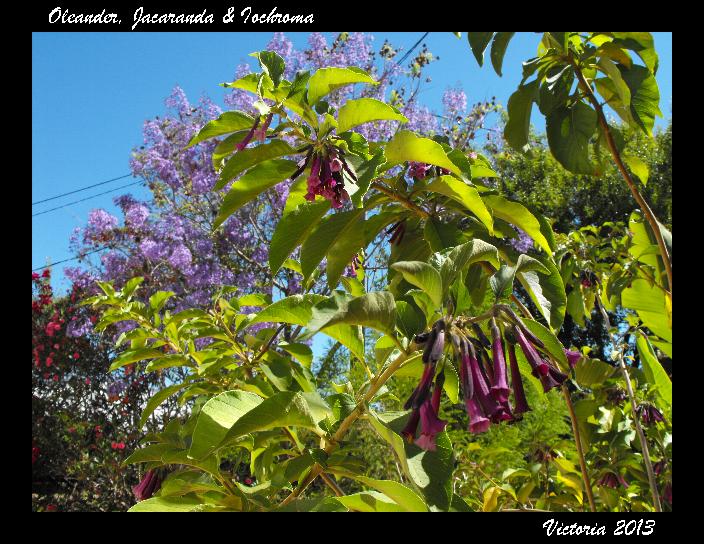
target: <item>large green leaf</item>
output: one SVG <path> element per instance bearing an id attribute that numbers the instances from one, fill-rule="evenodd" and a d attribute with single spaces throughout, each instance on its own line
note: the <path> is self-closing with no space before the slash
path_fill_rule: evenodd
<path id="1" fill-rule="evenodd" d="M 485 203 L 493 212 L 495 216 L 517 226 L 527 233 L 539 246 L 545 250 L 548 255 L 552 253 L 549 242 L 545 237 L 542 232 L 540 221 L 524 206 L 520 203 L 509 200 L 502 196 L 494 194 L 495 195 L 483 195 L 482 197 Z"/>
<path id="2" fill-rule="evenodd" d="M 203 504 L 202 500 L 195 497 L 189 496 L 175 497 L 177 496 L 162 497 L 153 497 L 137 503 L 130 508 L 127 512 L 195 512 L 216 509 L 211 505 Z"/>
<path id="3" fill-rule="evenodd" d="M 248 114 L 240 111 L 229 111 L 223 113 L 216 119 L 207 123 L 191 140 L 187 146 L 188 148 L 208 139 L 244 129 L 250 129 L 254 123 L 254 118 Z"/>
<path id="4" fill-rule="evenodd" d="M 391 499 L 408 512 L 428 512 L 427 506 L 423 500 L 417 493 L 407 486 L 398 482 L 387 480 L 381 480 L 359 475 L 342 472 L 340 474 L 356 480 L 382 493 L 387 497 Z"/>
<path id="5" fill-rule="evenodd" d="M 516 91 L 510 96 L 507 107 L 509 117 L 504 130 L 504 136 L 511 147 L 518 151 L 523 151 L 528 143 L 530 127 L 530 121 L 533 102 L 538 98 L 538 80 L 535 80 L 525 85 L 520 85 Z"/>
<path id="6" fill-rule="evenodd" d="M 143 412 L 140 419 L 139 426 L 140 430 L 145 424 L 149 417 L 159 405 L 160 405 L 171 395 L 189 385 L 189 383 L 181 383 L 179 384 L 171 385 L 159 391 L 149 399 Z"/>
<path id="7" fill-rule="evenodd" d="M 463 205 L 466 209 L 473 213 L 487 228 L 492 236 L 493 234 L 493 220 L 489 211 L 475 188 L 454 177 L 446 175 L 442 175 L 437 178 L 427 186 L 427 190 L 442 194 L 449 197 Z"/>
<path id="8" fill-rule="evenodd" d="M 493 292 L 497 300 L 511 295 L 513 291 L 513 286 L 515 274 L 519 272 L 528 272 L 532 271 L 544 274 L 549 274 L 549 270 L 538 260 L 525 254 L 520 254 L 514 266 L 502 265 L 496 273 L 490 278 L 489 282 Z"/>
<path id="9" fill-rule="evenodd" d="M 334 498 L 341 504 L 353 511 L 362 512 L 404 512 L 407 510 L 381 493 L 377 492 L 362 492 Z"/>
<path id="10" fill-rule="evenodd" d="M 274 140 L 269 143 L 257 145 L 237 152 L 228 160 L 220 174 L 218 181 L 213 189 L 220 190 L 231 180 L 246 170 L 259 163 L 286 155 L 291 155 L 296 152 L 289 144 L 282 140 Z"/>
<path id="11" fill-rule="evenodd" d="M 322 68 L 318 70 L 310 77 L 307 96 L 308 100 L 308 104 L 313 105 L 321 98 L 340 87 L 355 83 L 379 84 L 373 78 L 362 70 L 353 68 L 340 68 L 332 67 L 330 68 Z"/>
<path id="12" fill-rule="evenodd" d="M 353 229 L 357 228 L 359 221 L 364 215 L 364 209 L 360 208 L 332 214 L 321 220 L 304 242 L 301 248 L 301 256 L 300 261 L 303 274 L 306 279 L 309 277 L 338 240 Z"/>
<path id="13" fill-rule="evenodd" d="M 253 53 L 249 55 L 257 58 L 262 69 L 271 79 L 275 87 L 278 87 L 281 81 L 285 68 L 285 62 L 283 58 L 274 51 L 261 51 Z"/>
<path id="14" fill-rule="evenodd" d="M 287 323 L 302 326 L 306 326 L 310 320 L 313 314 L 312 310 L 315 305 L 325 299 L 323 295 L 311 294 L 297 294 L 278 300 L 261 311 L 257 315 L 248 325 L 249 326 L 259 323 L 273 322 L 282 323 Z"/>
<path id="15" fill-rule="evenodd" d="M 361 98 L 346 101 L 340 109 L 338 113 L 338 125 L 337 132 L 341 133 L 368 122 L 380 120 L 393 120 L 405 123 L 409 120 L 393 107 L 379 100 L 371 98 Z"/>
<path id="16" fill-rule="evenodd" d="M 636 343 L 645 376 L 649 383 L 656 388 L 658 394 L 670 407 L 672 404 L 672 383 L 664 369 L 658 360 L 650 343 L 645 335 L 640 331 L 637 336 Z"/>
<path id="17" fill-rule="evenodd" d="M 461 169 L 450 160 L 440 144 L 430 139 L 421 137 L 410 131 L 399 131 L 387 145 L 385 149 L 385 154 L 388 167 L 408 161 L 420 162 L 435 165 L 461 176 Z"/>
<path id="18" fill-rule="evenodd" d="M 231 189 L 224 198 L 218 215 L 214 222 L 214 228 L 220 226 L 227 218 L 244 205 L 257 197 L 261 193 L 288 178 L 297 170 L 297 164 L 293 161 L 282 159 L 274 159 L 257 164 L 233 184 Z"/>
<path id="19" fill-rule="evenodd" d="M 637 55 L 641 57 L 646 66 L 653 74 L 657 74 L 658 64 L 658 56 L 655 49 L 653 36 L 648 32 L 612 32 L 614 39 L 613 43 L 636 52 Z"/>
<path id="20" fill-rule="evenodd" d="M 353 297 L 336 290 L 331 297 L 318 303 L 312 310 L 312 317 L 308 325 L 311 332 L 317 331 L 341 323 L 370 327 L 393 337 L 396 321 L 396 308 L 393 295 L 389 291 L 371 292 L 358 297 Z"/>
<path id="21" fill-rule="evenodd" d="M 327 258 L 326 273 L 328 286 L 332 289 L 336 287 L 343 273 L 353 260 L 366 244 L 365 220 L 361 217 L 356 223 L 353 228 L 348 228 L 343 236 L 340 236 L 333 244 L 327 253 Z"/>
<path id="22" fill-rule="evenodd" d="M 447 255 L 445 261 L 441 264 L 440 274 L 442 279 L 443 291 L 447 290 L 463 270 L 468 267 L 477 262 L 484 261 L 491 263 L 498 268 L 500 265 L 498 251 L 496 247 L 479 239 L 475 239 L 471 241 L 453 248 Z"/>
<path id="23" fill-rule="evenodd" d="M 198 415 L 197 420 L 192 436 L 192 441 L 188 455 L 194 459 L 203 459 L 216 449 L 225 438 L 228 432 L 238 420 L 254 408 L 263 402 L 262 398 L 256 394 L 244 391 L 228 391 L 215 396 L 206 402 Z"/>
<path id="24" fill-rule="evenodd" d="M 497 32 L 492 42 L 490 56 L 493 68 L 498 75 L 502 77 L 502 68 L 503 60 L 507 47 L 515 32 Z"/>
<path id="25" fill-rule="evenodd" d="M 442 295 L 443 291 L 442 280 L 439 272 L 429 264 L 418 261 L 400 261 L 391 265 L 391 268 L 401 273 L 406 281 L 422 289 L 430 298 L 436 309 L 442 307 Z"/>
<path id="26" fill-rule="evenodd" d="M 111 363 L 109 370 L 111 372 L 117 369 L 132 363 L 148 359 L 159 358 L 164 356 L 164 352 L 160 350 L 152 348 L 139 348 L 135 349 L 130 349 L 123 352 Z"/>
<path id="27" fill-rule="evenodd" d="M 646 279 L 635 279 L 630 286 L 621 292 L 621 302 L 624 307 L 635 310 L 642 321 L 652 332 L 668 342 L 672 342 L 672 311 L 667 296 L 661 288 L 650 284 Z"/>
<path id="28" fill-rule="evenodd" d="M 468 32 L 467 35 L 469 44 L 476 59 L 479 65 L 482 66 L 484 59 L 484 53 L 495 32 Z"/>
<path id="29" fill-rule="evenodd" d="M 656 116 L 662 116 L 659 106 L 660 96 L 657 82 L 653 74 L 646 68 L 639 65 L 633 64 L 630 69 L 623 67 L 619 67 L 623 79 L 630 90 L 631 96 L 630 111 L 633 118 L 639 127 L 647 134 L 651 135 Z"/>
<path id="30" fill-rule="evenodd" d="M 276 274 L 285 261 L 298 246 L 303 242 L 325 214 L 330 208 L 329 201 L 321 198 L 310 203 L 303 197 L 307 190 L 305 179 L 300 179 L 292 186 L 281 218 L 274 231 L 269 248 L 269 263 L 272 274 Z"/>
<path id="31" fill-rule="evenodd" d="M 317 393 L 304 393 L 289 391 L 284 391 L 271 396 L 252 408 L 240 417 L 231 425 L 222 443 L 229 442 L 240 437 L 256 431 L 263 431 L 275 428 L 291 426 L 319 430 L 318 422 L 333 413 Z"/>
<path id="32" fill-rule="evenodd" d="M 563 371 L 568 372 L 569 370 L 569 364 L 564 351 L 564 347 L 552 331 L 536 321 L 531 319 L 527 319 L 523 321 L 525 325 L 544 345 L 544 350 L 551 354 L 558 362 Z"/>
<path id="33" fill-rule="evenodd" d="M 549 270 L 550 274 L 541 274 L 534 271 L 518 272 L 517 277 L 523 286 L 528 292 L 531 299 L 554 331 L 559 330 L 563 323 L 567 302 L 564 285 L 560 272 L 551 257 L 544 255 L 535 257 Z"/>
<path id="34" fill-rule="evenodd" d="M 596 130 L 597 124 L 597 114 L 592 108 L 580 101 L 578 101 L 570 107 L 565 106 L 556 108 L 546 117 L 546 130 L 549 147 L 556 160 L 565 168 L 573 173 L 591 175 L 596 171 L 589 157 L 589 143 Z"/>
<path id="35" fill-rule="evenodd" d="M 618 369 L 604 362 L 597 359 L 585 358 L 581 358 L 577 363 L 575 367 L 575 374 L 576 380 L 581 386 L 590 387 L 594 385 L 600 385 L 613 376 Z"/>

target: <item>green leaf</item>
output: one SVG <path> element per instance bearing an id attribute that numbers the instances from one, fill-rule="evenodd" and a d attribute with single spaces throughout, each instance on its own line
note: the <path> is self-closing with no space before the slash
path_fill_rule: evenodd
<path id="1" fill-rule="evenodd" d="M 662 116 L 659 106 L 660 96 L 657 81 L 651 72 L 646 68 L 642 66 L 634 64 L 629 70 L 624 67 L 619 67 L 623 79 L 630 90 L 631 96 L 630 113 L 637 124 L 646 134 L 651 135 L 656 116 Z"/>
<path id="2" fill-rule="evenodd" d="M 479 239 L 475 239 L 471 241 L 455 247 L 447 254 L 446 258 L 441 267 L 440 273 L 444 292 L 451 285 L 464 269 L 477 262 L 484 261 L 491 263 L 498 268 L 500 265 L 498 251 L 496 247 Z"/>
<path id="3" fill-rule="evenodd" d="M 148 359 L 159 358 L 164 356 L 164 352 L 160 350 L 152 348 L 139 348 L 137 349 L 131 349 L 125 351 L 111 363 L 109 370 L 110 372 L 132 363 Z"/>
<path id="4" fill-rule="evenodd" d="M 498 195 L 483 195 L 482 197 L 485 203 L 492 211 L 495 216 L 521 228 L 524 231 L 548 254 L 552 253 L 549 242 L 545 237 L 542 232 L 540 221 L 524 206 L 520 203 L 509 200 L 502 196 Z"/>
<path id="5" fill-rule="evenodd" d="M 141 429 L 146 423 L 148 419 L 158 406 L 162 404 L 168 397 L 191 384 L 187 382 L 169 386 L 159 391 L 149 399 L 141 416 L 138 428 Z"/>
<path id="6" fill-rule="evenodd" d="M 498 75 L 502 77 L 502 65 L 504 56 L 509 43 L 516 32 L 497 32 L 492 42 L 491 51 L 490 56 L 493 68 Z"/>
<path id="7" fill-rule="evenodd" d="M 237 418 L 228 430 L 223 443 L 227 443 L 237 438 L 256 431 L 262 431 L 274 428 L 291 426 L 319 430 L 318 422 L 332 414 L 331 410 L 324 402 L 317 393 L 304 393 L 289 391 L 283 391 L 268 398 Z"/>
<path id="8" fill-rule="evenodd" d="M 347 228 L 345 234 L 339 237 L 333 244 L 327 253 L 327 261 L 326 270 L 327 282 L 330 289 L 334 289 L 339 282 L 341 276 L 345 270 L 350 264 L 358 253 L 366 246 L 365 225 L 366 221 L 362 218 L 355 223 L 354 228 Z"/>
<path id="9" fill-rule="evenodd" d="M 149 301 L 150 309 L 155 313 L 159 312 L 163 307 L 169 298 L 173 297 L 176 293 L 169 291 L 159 291 L 150 296 Z"/>
<path id="10" fill-rule="evenodd" d="M 649 175 L 649 169 L 646 163 L 638 157 L 629 155 L 623 155 L 622 158 L 626 165 L 630 168 L 632 172 L 641 182 L 645 186 L 647 183 Z"/>
<path id="11" fill-rule="evenodd" d="M 291 155 L 296 152 L 289 144 L 282 140 L 274 140 L 269 143 L 257 145 L 253 147 L 246 148 L 237 152 L 228 160 L 220 174 L 218 181 L 213 190 L 220 190 L 231 180 L 243 172 L 255 165 L 265 161 L 287 155 Z M 295 167 L 291 172 L 295 171 Z"/>
<path id="12" fill-rule="evenodd" d="M 534 271 L 543 274 L 549 274 L 549 271 L 540 261 L 525 254 L 521 254 L 518 258 L 515 266 L 502 265 L 498 271 L 490 278 L 489 282 L 493 292 L 497 299 L 508 297 L 512 294 L 515 274 L 519 272 L 527 272 Z"/>
<path id="13" fill-rule="evenodd" d="M 489 211 L 479 195 L 478 191 L 473 187 L 456 178 L 446 175 L 442 175 L 437 178 L 427 186 L 427 190 L 445 195 L 462 204 L 467 210 L 471 212 L 486 226 L 489 231 L 490 235 L 493 235 L 493 220 Z"/>
<path id="14" fill-rule="evenodd" d="M 322 199 L 312 202 L 305 201 L 303 194 L 298 191 L 294 192 L 292 188 L 282 217 L 273 233 L 269 249 L 269 264 L 272 274 L 276 274 L 286 259 L 308 236 L 313 229 L 330 208 L 329 201 Z"/>
<path id="15" fill-rule="evenodd" d="M 345 473 L 344 475 L 354 479 L 366 485 L 375 489 L 394 501 L 406 511 L 411 512 L 427 512 L 428 508 L 423 499 L 410 488 L 402 483 L 388 480 L 380 480 L 363 476 Z"/>
<path id="16" fill-rule="evenodd" d="M 188 456 L 194 459 L 203 459 L 217 448 L 237 421 L 254 408 L 262 403 L 263 399 L 257 395 L 244 391 L 228 391 L 212 398 L 205 403 L 198 415 Z"/>
<path id="17" fill-rule="evenodd" d="M 316 71 L 309 79 L 308 92 L 308 104 L 313 105 L 321 98 L 340 87 L 355 83 L 365 83 L 375 85 L 379 84 L 373 78 L 362 70 L 349 68 L 333 68 L 322 68 Z"/>
<path id="18" fill-rule="evenodd" d="M 305 368 L 310 368 L 313 358 L 313 353 L 311 349 L 308 345 L 300 343 L 293 343 L 281 342 L 278 347 L 294 356 Z"/>
<path id="19" fill-rule="evenodd" d="M 609 57 L 602 56 L 599 60 L 597 64 L 607 75 L 610 78 L 613 88 L 619 99 L 621 104 L 625 107 L 629 107 L 631 103 L 631 92 L 616 64 Z"/>
<path id="20" fill-rule="evenodd" d="M 421 137 L 410 131 L 398 131 L 391 141 L 386 145 L 385 152 L 388 167 L 393 166 L 408 161 L 420 162 L 435 165 L 448 170 L 460 176 L 462 175 L 461 170 L 450 160 L 440 144 L 430 139 Z"/>
<path id="21" fill-rule="evenodd" d="M 282 323 L 287 323 L 302 326 L 306 326 L 310 320 L 313 314 L 312 310 L 315 304 L 325 300 L 324 296 L 316 294 L 296 294 L 279 300 L 268 306 L 260 312 L 257 315 L 248 325 L 249 326 L 259 323 L 273 322 Z"/>
<path id="22" fill-rule="evenodd" d="M 130 508 L 127 512 L 192 512 L 203 511 L 207 505 L 203 504 L 201 499 L 190 496 L 177 497 L 171 496 L 169 497 L 153 497 L 137 503 Z"/>
<path id="23" fill-rule="evenodd" d="M 479 65 L 483 67 L 484 55 L 485 50 L 495 32 L 468 32 L 467 35 L 470 46 L 475 57 Z"/>
<path id="24" fill-rule="evenodd" d="M 579 101 L 570 107 L 563 107 L 555 108 L 546 118 L 546 130 L 549 146 L 553 155 L 562 166 L 573 173 L 591 175 L 596 171 L 589 157 L 589 142 L 596 129 L 597 123 L 597 114 L 591 107 Z"/>
<path id="25" fill-rule="evenodd" d="M 257 58 L 262 69 L 271 79 L 275 88 L 279 86 L 285 69 L 285 62 L 283 58 L 275 52 L 271 51 L 262 51 L 260 52 L 251 53 L 250 56 Z"/>
<path id="26" fill-rule="evenodd" d="M 534 334 L 538 339 L 542 341 L 545 347 L 544 350 L 548 352 L 553 358 L 557 360 L 559 366 L 563 371 L 568 372 L 570 367 L 568 361 L 564 352 L 564 348 L 562 344 L 553 332 L 535 320 L 529 319 L 523 321 L 528 330 Z"/>
<path id="27" fill-rule="evenodd" d="M 524 151 L 528 143 L 530 127 L 530 121 L 533 102 L 537 100 L 538 96 L 538 80 L 534 80 L 526 85 L 521 85 L 510 97 L 507 106 L 509 118 L 504 130 L 504 137 L 512 148 L 520 152 Z"/>
<path id="28" fill-rule="evenodd" d="M 300 261 L 304 277 L 308 279 L 316 268 L 338 240 L 358 226 L 360 217 L 364 216 L 364 209 L 355 209 L 329 215 L 318 224 L 302 244 Z"/>
<path id="29" fill-rule="evenodd" d="M 401 273 L 406 281 L 422 289 L 430 298 L 436 309 L 442 307 L 442 297 L 443 289 L 441 277 L 438 271 L 430 265 L 426 263 L 418 261 L 400 261 L 391 265 L 391 268 Z"/>
<path id="30" fill-rule="evenodd" d="M 233 183 L 232 187 L 224 198 L 218 215 L 214 222 L 214 228 L 218 227 L 231 215 L 243 206 L 257 197 L 266 190 L 290 177 L 297 170 L 297 164 L 293 161 L 282 159 L 273 159 L 257 164 L 239 179 Z"/>
<path id="31" fill-rule="evenodd" d="M 331 297 L 317 304 L 312 310 L 312 317 L 308 325 L 311 333 L 341 323 L 370 327 L 393 337 L 396 321 L 396 307 L 393 295 L 386 291 L 367 293 L 361 296 L 351 298 L 345 293 L 336 290 Z"/>
<path id="32" fill-rule="evenodd" d="M 643 322 L 654 334 L 667 341 L 672 343 L 672 320 L 671 303 L 669 306 L 667 297 L 663 290 L 657 286 L 650 284 L 646 279 L 637 279 L 632 282 L 631 286 L 623 290 L 621 294 L 621 302 L 623 306 L 636 311 Z"/>
<path id="33" fill-rule="evenodd" d="M 360 98 L 346 101 L 340 109 L 338 113 L 338 125 L 337 132 L 342 133 L 362 124 L 373 121 L 382 120 L 392 120 L 404 123 L 408 122 L 408 119 L 393 107 L 379 100 L 371 98 Z"/>
<path id="34" fill-rule="evenodd" d="M 575 367 L 575 374 L 576 380 L 581 386 L 590 387 L 594 385 L 600 385 L 613 376 L 618 369 L 604 362 L 597 359 L 593 359 L 584 357 L 578 361 Z"/>
<path id="35" fill-rule="evenodd" d="M 444 366 L 445 380 L 443 384 L 443 388 L 451 402 L 454 404 L 458 403 L 459 399 L 459 378 L 456 370 L 453 364 L 447 360 Z"/>
<path id="36" fill-rule="evenodd" d="M 374 155 L 370 159 L 355 165 L 358 180 L 357 183 L 358 189 L 351 197 L 351 201 L 355 207 L 362 207 L 363 203 L 363 198 L 376 175 L 378 170 L 386 161 L 384 154 L 382 149 L 378 149 Z M 354 157 L 348 157 L 349 163 L 354 161 Z"/>
<path id="37" fill-rule="evenodd" d="M 658 56 L 655 50 L 653 36 L 648 32 L 613 32 L 614 39 L 613 43 L 636 52 L 637 55 L 642 59 L 646 66 L 653 74 L 657 74 L 658 62 Z"/>
<path id="38" fill-rule="evenodd" d="M 651 345 L 644 333 L 640 330 L 636 339 L 636 343 L 639 355 L 647 381 L 656 388 L 657 393 L 668 406 L 672 406 L 672 382 L 657 358 Z"/>
<path id="39" fill-rule="evenodd" d="M 363 512 L 402 512 L 406 511 L 405 509 L 381 493 L 375 492 L 362 492 L 335 498 L 334 499 L 352 511 Z"/>
<path id="40" fill-rule="evenodd" d="M 249 130 L 254 125 L 254 118 L 246 113 L 239 111 L 228 111 L 220 115 L 216 120 L 210 121 L 194 136 L 186 147 L 186 149 L 208 139 L 241 130 L 245 129 Z"/>
<path id="41" fill-rule="evenodd" d="M 409 339 L 423 331 L 426 326 L 426 322 L 423 312 L 419 311 L 416 305 L 400 300 L 396 302 L 397 326 L 404 336 Z"/>
<path id="42" fill-rule="evenodd" d="M 551 258 L 545 255 L 535 257 L 550 271 L 549 275 L 537 273 L 533 271 L 520 272 L 516 275 L 523 286 L 527 291 L 530 297 L 550 326 L 555 331 L 559 330 L 563 323 L 567 302 L 564 284 L 559 270 Z"/>

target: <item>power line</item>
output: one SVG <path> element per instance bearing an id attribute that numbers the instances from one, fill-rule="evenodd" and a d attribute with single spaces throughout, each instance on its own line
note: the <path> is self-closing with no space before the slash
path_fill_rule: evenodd
<path id="1" fill-rule="evenodd" d="M 91 185 L 72 191 L 61 194 L 48 198 L 38 201 L 33 202 L 31 206 L 53 200 L 72 194 L 76 193 L 95 187 L 99 186 L 131 176 L 133 174 L 129 173 L 122 176 L 114 178 L 98 183 Z"/>
<path id="2" fill-rule="evenodd" d="M 405 54 L 397 63 L 398 65 L 402 64 L 415 49 L 427 36 L 430 32 L 426 32 Z"/>
<path id="3" fill-rule="evenodd" d="M 128 184 L 100 193 L 78 200 L 56 207 L 46 210 L 32 214 L 32 218 L 33 217 L 47 213 L 73 205 L 94 198 L 129 187 L 134 185 L 144 183 L 141 180 Z"/>
<path id="4" fill-rule="evenodd" d="M 52 267 L 56 265 L 75 260 L 81 259 L 86 256 L 90 254 L 98 252 L 109 248 L 106 246 L 100 248 L 87 252 L 79 256 L 66 259 L 38 267 L 32 269 L 32 273 L 33 272 L 43 269 Z"/>

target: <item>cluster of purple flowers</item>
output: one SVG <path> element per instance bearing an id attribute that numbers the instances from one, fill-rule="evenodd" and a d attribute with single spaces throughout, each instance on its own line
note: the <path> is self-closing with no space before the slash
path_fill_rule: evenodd
<path id="1" fill-rule="evenodd" d="M 435 450 L 435 436 L 444 429 L 445 422 L 438 417 L 442 386 L 444 379 L 444 366 L 436 378 L 436 365 L 442 357 L 448 334 L 459 370 L 459 375 L 465 406 L 469 420 L 469 432 L 480 433 L 487 431 L 491 424 L 520 419 L 529 409 L 516 356 L 515 345 L 520 347 L 532 370 L 532 374 L 541 381 L 545 393 L 563 383 L 569 378 L 550 359 L 540 354 L 545 345 L 528 330 L 514 320 L 509 310 L 505 310 L 508 317 L 502 333 L 496 316 L 490 319 L 491 341 L 477 324 L 472 325 L 473 336 L 453 326 L 451 332 L 447 333 L 445 320 L 436 322 L 430 332 L 416 336 L 415 342 L 425 346 L 423 356 L 424 370 L 419 384 L 403 407 L 412 411 L 402 435 L 425 449 Z M 571 368 L 581 357 L 581 353 L 564 350 Z M 420 437 L 415 439 L 419 421 L 421 425 Z M 505 342 L 508 349 L 508 365 L 505 356 Z M 513 391 L 513 404 L 508 400 Z M 508 375 L 510 368 L 510 386 Z"/>
<path id="2" fill-rule="evenodd" d="M 297 169 L 292 175 L 290 179 L 295 180 L 306 168 L 310 163 L 310 171 L 307 181 L 307 191 L 305 198 L 309 201 L 314 201 L 316 196 L 319 195 L 330 201 L 333 208 L 338 209 L 343 207 L 345 201 L 349 201 L 349 196 L 345 188 L 344 179 L 345 173 L 354 183 L 358 179 L 346 162 L 343 150 L 335 147 L 331 147 L 320 151 L 315 151 L 309 147 L 305 158 L 300 161 Z"/>

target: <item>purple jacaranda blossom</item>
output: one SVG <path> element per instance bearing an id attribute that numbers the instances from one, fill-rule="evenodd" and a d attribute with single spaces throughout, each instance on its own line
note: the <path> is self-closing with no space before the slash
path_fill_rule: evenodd
<path id="1" fill-rule="evenodd" d="M 117 227 L 118 223 L 118 219 L 103 209 L 94 209 L 89 213 L 88 224 L 84 233 L 84 241 L 102 239 L 108 232 Z"/>
<path id="2" fill-rule="evenodd" d="M 627 481 L 619 474 L 615 472 L 608 471 L 598 480 L 597 484 L 598 486 L 607 487 L 615 489 L 620 485 L 626 488 L 628 487 Z"/>
<path id="3" fill-rule="evenodd" d="M 192 261 L 192 255 L 189 249 L 183 244 L 178 244 L 173 250 L 168 260 L 170 264 L 176 268 L 181 269 L 186 267 L 190 265 Z"/>
<path id="4" fill-rule="evenodd" d="M 444 382 L 444 374 L 442 371 L 436 380 L 433 393 L 430 399 L 427 399 L 420 408 L 421 433 L 414 443 L 423 449 L 431 451 L 436 451 L 436 435 L 443 431 L 447 423 L 438 417 L 443 384 Z"/>
<path id="5" fill-rule="evenodd" d="M 509 343 L 508 349 L 511 372 L 511 379 L 514 395 L 514 414 L 519 415 L 530 410 L 525 394 L 515 351 L 514 345 Z"/>
<path id="6" fill-rule="evenodd" d="M 89 334 L 93 331 L 93 325 L 89 318 L 83 318 L 75 317 L 77 318 L 68 322 L 66 329 L 66 333 L 69 337 L 73 337 L 75 338 L 87 336 Z"/>
<path id="7" fill-rule="evenodd" d="M 509 389 L 506 377 L 506 365 L 503 348 L 503 342 L 501 332 L 498 327 L 494 318 L 492 318 L 490 324 L 492 339 L 492 348 L 493 372 L 494 378 L 491 393 L 496 400 L 500 403 L 505 403 L 508 399 L 509 393 Z"/>
<path id="8" fill-rule="evenodd" d="M 160 489 L 162 480 L 158 470 L 154 469 L 149 469 L 138 485 L 132 487 L 133 494 L 138 501 L 142 501 L 150 498 Z"/>
<path id="9" fill-rule="evenodd" d="M 125 223 L 131 227 L 136 228 L 142 227 L 147 220 L 149 216 L 150 212 L 148 208 L 141 204 L 134 204 L 128 208 L 125 214 Z"/>
<path id="10" fill-rule="evenodd" d="M 517 233 L 518 233 L 518 237 L 509 239 L 509 243 L 514 249 L 520 253 L 526 253 L 534 247 L 534 243 L 532 238 L 524 231 L 517 227 L 512 226 Z"/>
<path id="11" fill-rule="evenodd" d="M 466 111 L 467 105 L 467 97 L 464 91 L 459 86 L 455 88 L 449 88 L 443 93 L 442 100 L 445 116 L 452 118 L 462 115 Z"/>

